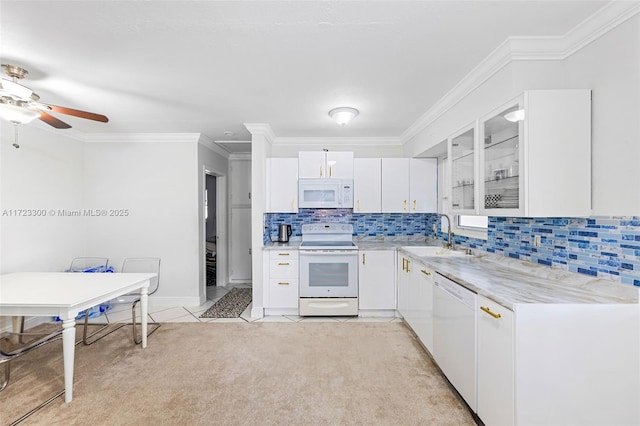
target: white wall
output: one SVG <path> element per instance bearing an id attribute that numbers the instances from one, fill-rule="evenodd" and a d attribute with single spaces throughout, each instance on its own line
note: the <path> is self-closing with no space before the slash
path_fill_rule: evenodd
<path id="1" fill-rule="evenodd" d="M 69 267 L 71 259 L 85 254 L 84 217 L 58 215 L 58 210 L 75 210 L 83 207 L 83 144 L 60 133 L 54 133 L 40 129 L 44 124 L 36 123 L 19 127 L 19 150 L 11 146 L 14 140 L 13 127 L 3 122 L 1 129 L 0 150 L 0 274 L 18 271 L 62 271 Z M 17 216 L 17 209 L 38 210 L 46 212 L 46 216 L 35 217 Z"/>
<path id="2" fill-rule="evenodd" d="M 200 240 L 204 236 L 202 214 L 199 208 L 200 195 L 198 160 L 198 146 L 197 137 L 190 141 L 99 142 L 85 144 L 85 204 L 88 208 L 112 210 L 128 210 L 128 216 L 92 217 L 87 223 L 87 254 L 108 256 L 118 271 L 125 257 L 149 256 L 162 258 L 159 291 L 149 299 L 153 305 L 175 305 L 198 306 L 200 302 Z"/>
<path id="3" fill-rule="evenodd" d="M 640 191 L 629 190 L 640 187 L 640 175 L 636 172 L 640 159 L 640 58 L 640 16 L 636 15 L 562 61 L 513 61 L 485 81 L 406 143 L 404 152 L 405 156 L 416 156 L 434 147 L 446 137 L 526 90 L 535 89 L 591 88 L 593 95 L 592 112 L 592 215 L 640 215 Z"/>

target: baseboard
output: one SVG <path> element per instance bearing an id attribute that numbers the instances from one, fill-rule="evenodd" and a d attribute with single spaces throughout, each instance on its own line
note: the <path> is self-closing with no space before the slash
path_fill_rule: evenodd
<path id="1" fill-rule="evenodd" d="M 358 315 L 360 317 L 370 317 L 395 318 L 396 316 L 396 311 L 394 310 L 364 310 L 360 309 Z"/>
<path id="2" fill-rule="evenodd" d="M 265 314 L 264 310 L 262 307 L 258 306 L 252 306 L 251 313 L 251 317 L 254 318 L 263 318 Z"/>
<path id="3" fill-rule="evenodd" d="M 299 312 L 298 308 L 265 308 L 264 311 L 264 315 L 266 316 L 285 315 L 298 316 Z"/>
<path id="4" fill-rule="evenodd" d="M 41 324 L 48 323 L 54 321 L 54 317 L 42 316 L 35 317 L 25 317 L 25 330 L 36 326 Z M 5 317 L 1 317 L 0 326 L 1 324 L 0 332 L 12 332 L 12 321 L 10 315 Z"/>
<path id="5" fill-rule="evenodd" d="M 191 297 L 158 297 L 154 295 L 148 298 L 149 307 L 179 306 L 190 306 L 194 307 L 201 306 L 202 304 L 199 296 Z"/>

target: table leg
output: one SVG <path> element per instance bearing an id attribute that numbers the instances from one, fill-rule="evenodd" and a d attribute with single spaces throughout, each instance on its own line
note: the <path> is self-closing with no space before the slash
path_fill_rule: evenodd
<path id="1" fill-rule="evenodd" d="M 142 287 L 140 291 L 141 293 L 141 325 L 142 341 L 141 343 L 143 349 L 147 347 L 148 310 L 148 287 Z"/>
<path id="2" fill-rule="evenodd" d="M 63 330 L 62 334 L 63 342 L 63 355 L 65 391 L 65 402 L 71 402 L 73 397 L 73 384 L 74 368 L 75 346 L 75 338 L 76 334 L 75 329 L 75 318 L 63 320 L 62 324 Z"/>

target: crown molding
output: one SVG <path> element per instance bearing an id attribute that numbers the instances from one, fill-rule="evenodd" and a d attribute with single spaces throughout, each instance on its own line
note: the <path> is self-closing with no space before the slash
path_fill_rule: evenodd
<path id="1" fill-rule="evenodd" d="M 231 153 L 229 157 L 229 160 L 251 160 L 252 158 L 252 154 L 250 153 Z"/>
<path id="2" fill-rule="evenodd" d="M 253 135 L 258 134 L 264 135 L 267 141 L 271 144 L 273 144 L 273 142 L 276 138 L 274 133 L 269 124 L 265 123 L 244 123 L 245 128 Z"/>
<path id="3" fill-rule="evenodd" d="M 84 135 L 84 142 L 95 143 L 135 142 L 151 142 L 155 143 L 162 142 L 199 142 L 201 135 L 200 133 L 93 133 Z"/>
<path id="4" fill-rule="evenodd" d="M 640 1 L 611 1 L 583 21 L 563 36 L 543 37 L 509 37 L 493 51 L 425 113 L 414 122 L 399 138 L 403 145 L 432 123 L 503 68 L 514 61 L 529 60 L 563 60 L 634 16 L 640 13 Z"/>
<path id="5" fill-rule="evenodd" d="M 204 134 L 200 134 L 200 136 L 197 143 L 205 147 L 227 159 L 230 157 L 230 152 L 229 152 L 219 145 L 212 139 Z"/>
<path id="6" fill-rule="evenodd" d="M 329 145 L 364 146 L 370 146 L 374 145 L 381 146 L 398 146 L 402 145 L 400 138 L 396 137 L 277 137 L 273 144 L 281 146 L 294 145 L 320 145 L 324 144 Z"/>

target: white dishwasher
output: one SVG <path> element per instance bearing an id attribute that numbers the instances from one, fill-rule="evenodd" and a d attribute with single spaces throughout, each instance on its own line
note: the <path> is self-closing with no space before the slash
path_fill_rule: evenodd
<path id="1" fill-rule="evenodd" d="M 475 304 L 476 294 L 451 280 L 437 273 L 435 277 L 434 296 L 434 358 L 445 375 L 474 412 L 477 412 L 476 383 L 476 325 Z"/>

